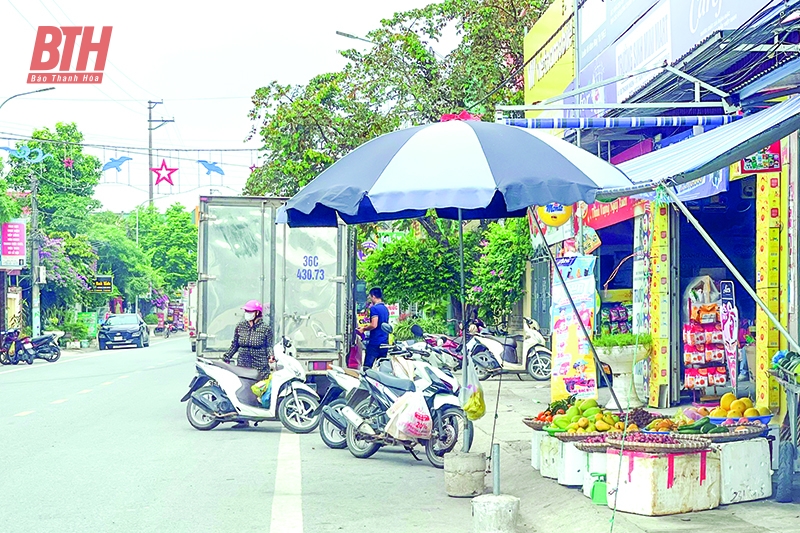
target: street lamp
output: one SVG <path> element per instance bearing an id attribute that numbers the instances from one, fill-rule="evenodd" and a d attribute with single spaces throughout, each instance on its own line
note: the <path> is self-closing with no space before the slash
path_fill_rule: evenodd
<path id="1" fill-rule="evenodd" d="M 12 99 L 23 96 L 38 93 L 47 91 L 55 89 L 55 87 L 46 87 L 48 88 L 44 88 L 33 91 L 31 91 L 14 95 L 8 98 L 0 104 L 0 108 L 2 108 L 5 103 L 6 103 Z"/>

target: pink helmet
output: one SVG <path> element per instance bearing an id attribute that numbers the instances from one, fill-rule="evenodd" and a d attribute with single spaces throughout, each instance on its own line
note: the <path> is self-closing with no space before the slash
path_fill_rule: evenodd
<path id="1" fill-rule="evenodd" d="M 257 300 L 250 300 L 241 308 L 247 312 L 263 312 L 262 304 Z"/>

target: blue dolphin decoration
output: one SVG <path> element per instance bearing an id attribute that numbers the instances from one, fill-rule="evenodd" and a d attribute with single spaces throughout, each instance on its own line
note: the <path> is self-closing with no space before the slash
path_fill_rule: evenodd
<path id="1" fill-rule="evenodd" d="M 203 160 L 198 160 L 197 162 L 203 165 L 207 171 L 206 174 L 209 175 L 213 172 L 217 173 L 224 176 L 223 170 L 218 166 L 216 162 L 210 162 Z"/>
<path id="2" fill-rule="evenodd" d="M 124 156 L 117 159 L 111 158 L 109 162 L 108 162 L 103 166 L 101 171 L 105 172 L 104 171 L 112 169 L 112 168 L 117 170 L 117 172 L 121 172 L 121 165 L 128 161 L 132 160 L 132 158 Z"/>
<path id="3" fill-rule="evenodd" d="M 32 150 L 27 146 L 23 146 L 18 149 L 14 149 L 7 147 L 0 147 L 3 150 L 8 151 L 10 156 L 20 159 L 29 163 L 37 163 L 41 162 L 45 159 L 53 156 L 50 154 L 45 154 L 41 149 L 37 148 Z M 29 157 L 34 153 L 34 157 Z"/>

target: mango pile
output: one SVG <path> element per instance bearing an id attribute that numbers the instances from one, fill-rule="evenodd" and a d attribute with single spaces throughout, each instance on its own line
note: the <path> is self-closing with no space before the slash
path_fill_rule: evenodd
<path id="1" fill-rule="evenodd" d="M 568 433 L 621 432 L 625 430 L 625 426 L 618 416 L 598 406 L 595 399 L 578 400 L 562 414 L 554 416 L 552 422 L 552 427 L 564 430 Z M 627 427 L 628 433 L 640 430 L 634 423 Z"/>
<path id="2" fill-rule="evenodd" d="M 749 397 L 737 398 L 734 394 L 729 392 L 722 396 L 719 406 L 708 413 L 707 416 L 720 418 L 737 419 L 771 415 L 771 413 L 767 407 L 755 408 Z"/>

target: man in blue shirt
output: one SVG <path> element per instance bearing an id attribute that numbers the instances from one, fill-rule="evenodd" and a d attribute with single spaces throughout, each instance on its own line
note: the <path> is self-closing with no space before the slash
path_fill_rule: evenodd
<path id="1" fill-rule="evenodd" d="M 370 331 L 369 341 L 366 347 L 366 352 L 364 364 L 367 368 L 371 368 L 376 360 L 387 355 L 388 350 L 379 347 L 388 343 L 388 334 L 381 327 L 382 323 L 387 323 L 389 319 L 389 312 L 382 299 L 382 290 L 377 287 L 370 289 L 368 298 L 372 305 L 370 308 L 370 323 L 360 327 L 359 331 L 365 332 Z"/>

